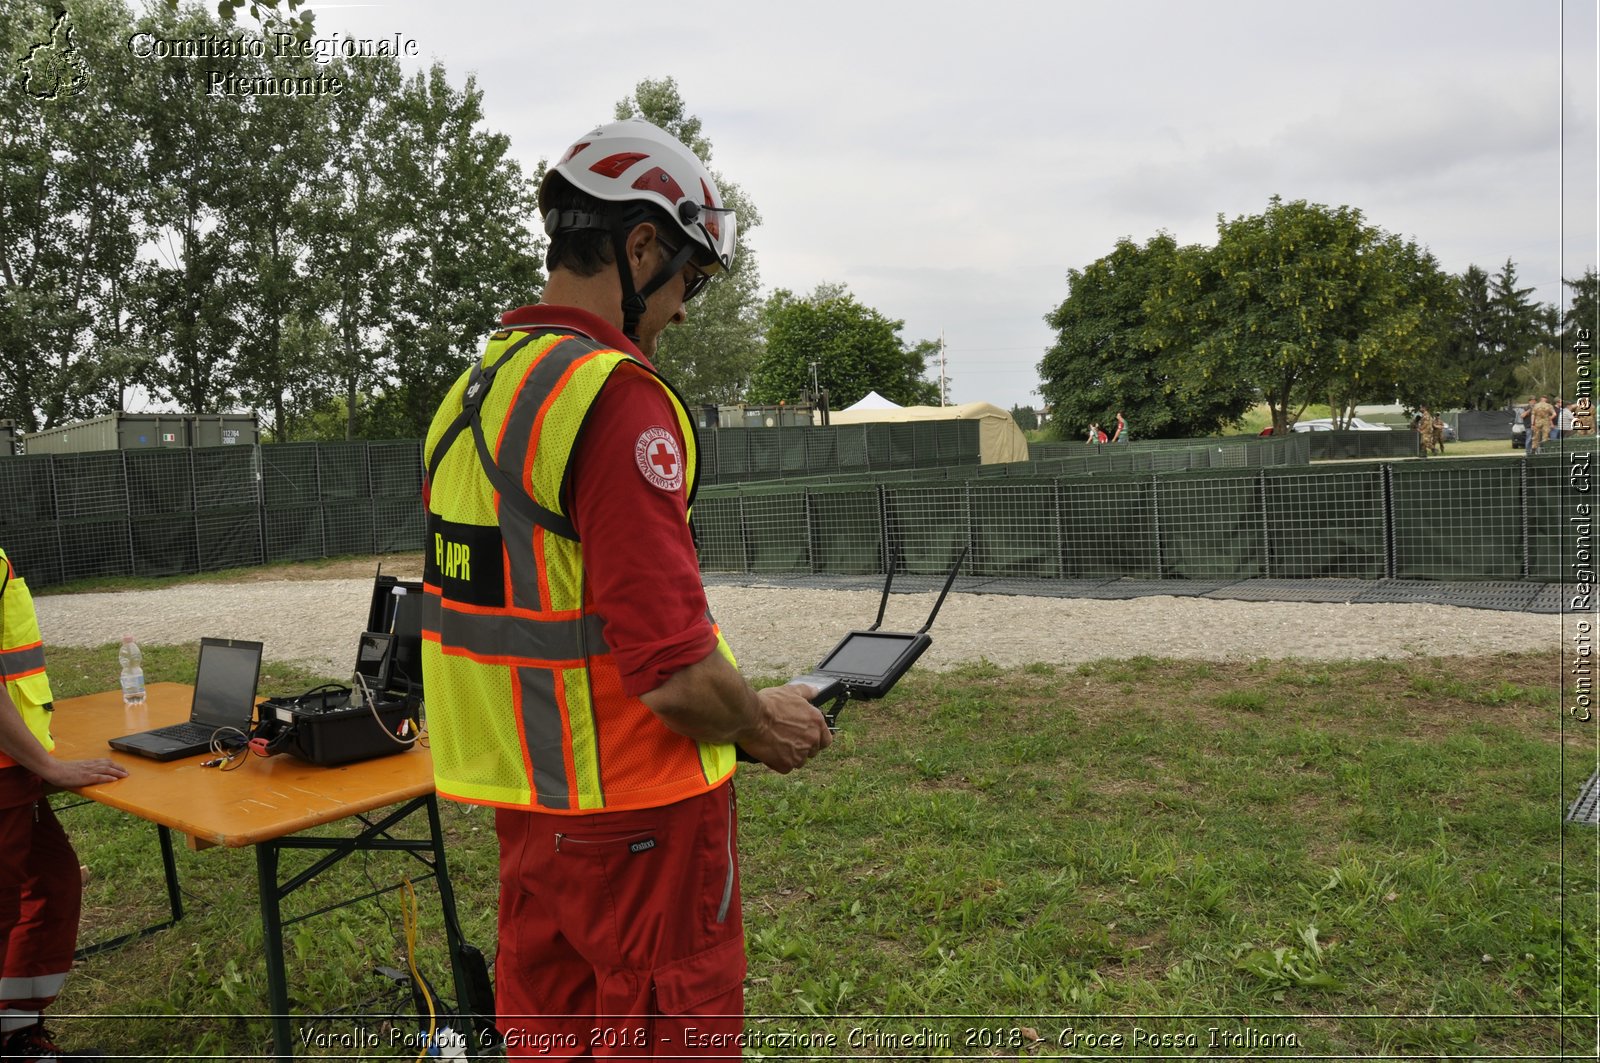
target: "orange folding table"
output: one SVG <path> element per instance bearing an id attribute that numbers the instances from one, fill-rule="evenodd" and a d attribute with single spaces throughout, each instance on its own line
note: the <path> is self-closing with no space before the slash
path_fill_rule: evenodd
<path id="1" fill-rule="evenodd" d="M 458 1002 L 472 999 L 462 960 L 463 943 L 447 868 L 430 755 L 420 746 L 392 755 L 336 767 L 319 767 L 289 756 L 255 757 L 231 771 L 201 767 L 206 755 L 161 762 L 110 750 L 107 739 L 188 719 L 193 687 L 161 682 L 149 686 L 144 707 L 124 708 L 120 690 L 58 701 L 52 722 L 58 758 L 108 757 L 129 771 L 127 778 L 76 790 L 81 796 L 157 824 L 172 918 L 167 921 L 82 950 L 85 956 L 171 925 L 183 915 L 171 833 L 184 835 L 190 848 L 255 847 L 276 1057 L 293 1059 L 283 939 L 282 900 L 352 853 L 375 850 L 412 852 L 436 881 L 441 900 Z M 280 854 L 285 849 L 313 850 L 326 854 L 302 871 L 284 880 L 280 873 Z M 360 817 L 364 829 L 350 837 L 305 836 L 299 833 L 352 816 Z M 418 811 L 426 812 L 430 835 L 427 840 L 392 837 L 388 831 Z M 400 805 L 377 819 L 365 813 Z"/>

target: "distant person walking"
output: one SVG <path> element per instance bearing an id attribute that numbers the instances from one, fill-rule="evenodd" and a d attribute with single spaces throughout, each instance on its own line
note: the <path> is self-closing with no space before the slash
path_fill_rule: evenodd
<path id="1" fill-rule="evenodd" d="M 1530 411 L 1532 433 L 1531 444 L 1531 453 L 1537 454 L 1542 446 L 1549 438 L 1556 414 L 1554 407 L 1550 404 L 1547 397 L 1541 395 Z"/>
<path id="2" fill-rule="evenodd" d="M 1119 410 L 1116 415 L 1116 425 L 1110 441 L 1113 443 L 1127 443 L 1129 439 L 1129 434 L 1126 422 L 1123 413 Z"/>
<path id="3" fill-rule="evenodd" d="M 1092 423 L 1089 428 L 1088 435 L 1086 441 L 1087 444 L 1103 444 L 1108 442 L 1106 434 L 1097 423 Z"/>
<path id="4" fill-rule="evenodd" d="M 1437 412 L 1432 415 L 1430 433 L 1434 452 L 1438 455 L 1442 456 L 1444 449 L 1446 426 L 1443 416 Z"/>

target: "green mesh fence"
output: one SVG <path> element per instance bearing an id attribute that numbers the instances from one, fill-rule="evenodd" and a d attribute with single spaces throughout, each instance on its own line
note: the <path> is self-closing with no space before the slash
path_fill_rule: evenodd
<path id="1" fill-rule="evenodd" d="M 1340 464 L 1336 466 L 1252 468 L 1226 456 L 1221 467 L 1165 473 L 1135 472 L 1026 479 L 1003 467 L 965 467 L 963 480 L 943 478 L 948 469 L 912 469 L 844 483 L 749 484 L 706 489 L 695 508 L 702 567 L 708 571 L 867 574 L 881 572 L 888 553 L 898 554 L 900 572 L 940 575 L 963 546 L 970 548 L 965 574 L 1006 580 L 1163 579 L 1228 582 L 1258 578 L 1321 579 L 1558 580 L 1570 566 L 1572 536 L 1560 520 L 1571 495 L 1565 459 Z M 1128 462 L 1162 464 L 1162 450 L 1128 451 Z"/>
<path id="2" fill-rule="evenodd" d="M 1398 578 L 1449 579 L 1520 579 L 1525 573 L 1523 524 L 1523 460 L 1491 459 L 1465 459 L 1392 465 L 1392 575 Z"/>
<path id="3" fill-rule="evenodd" d="M 1593 542 L 1587 544 L 1588 557 L 1580 557 L 1581 518 L 1576 492 L 1572 490 L 1572 462 L 1555 444 L 1547 444 L 1542 454 L 1522 461 L 1525 472 L 1523 484 L 1528 571 L 1529 578 L 1547 581 L 1573 580 L 1575 566 L 1584 561 L 1590 569 L 1594 568 Z M 1594 499 L 1590 497 L 1581 501 L 1588 503 L 1592 519 Z M 1584 459 L 1579 459 L 1580 469 Z"/>
<path id="4" fill-rule="evenodd" d="M 262 499 L 258 474 L 262 447 L 228 445 L 191 450 L 194 506 L 198 511 L 217 510 L 236 510 L 242 507 L 259 508 Z"/>
<path id="5" fill-rule="evenodd" d="M 267 557 L 262 536 L 262 512 L 260 507 L 252 505 L 232 508 L 209 508 L 196 512 L 194 523 L 197 551 L 196 555 L 198 571 L 210 571 L 261 564 Z"/>
<path id="6" fill-rule="evenodd" d="M 0 540 L 26 568 L 31 581 L 41 586 L 89 577 L 178 574 L 342 554 L 421 550 L 424 535 L 419 444 L 413 440 L 392 442 L 169 448 L 13 457 L 0 463 L 0 486 L 14 501 L 0 517 Z"/>
<path id="7" fill-rule="evenodd" d="M 1161 540 L 1163 577 L 1209 580 L 1232 580 L 1263 576 L 1265 569 L 1266 535 L 1259 477 L 1226 473 L 1193 473 L 1157 478 L 1155 505 Z"/>
<path id="8" fill-rule="evenodd" d="M 1137 578 L 1158 578 L 1160 573 L 1160 545 L 1156 518 L 1154 482 L 1148 478 L 1095 477 L 1060 480 L 1056 486 L 1062 525 L 1063 577 L 1077 579 L 1126 577 Z"/>
<path id="9" fill-rule="evenodd" d="M 0 505 L 0 526 L 9 529 L 14 526 L 32 527 L 55 519 L 53 463 L 48 455 L 8 457 L 0 459 L 0 498 L 4 498 L 4 505 Z"/>
<path id="10" fill-rule="evenodd" d="M 192 458 L 188 448 L 152 449 L 124 451 L 128 512 L 136 518 L 165 514 L 189 512 L 194 509 Z M 140 555 L 136 537 L 135 555 Z"/>
<path id="11" fill-rule="evenodd" d="M 1315 460 L 1362 460 L 1404 457 L 1418 457 L 1421 453 L 1420 434 L 1407 429 L 1391 431 L 1337 431 L 1297 433 L 1310 441 L 1310 457 Z"/>
<path id="12" fill-rule="evenodd" d="M 1369 465 L 1315 471 L 1272 469 L 1262 471 L 1268 554 L 1265 573 L 1269 577 L 1296 579 L 1329 578 L 1379 579 L 1386 575 L 1387 554 L 1383 466 Z"/>
<path id="13" fill-rule="evenodd" d="M 884 526 L 883 495 L 876 486 L 819 486 L 808 489 L 812 560 L 816 571 L 843 574 L 872 574 L 882 572 L 886 563 L 883 536 Z"/>
<path id="14" fill-rule="evenodd" d="M 306 560 L 328 556 L 333 553 L 324 544 L 321 504 L 315 503 L 266 509 L 263 518 L 265 559 L 269 561 Z"/>
<path id="15" fill-rule="evenodd" d="M 139 576 L 170 576 L 199 571 L 196 531 L 192 513 L 171 513 L 134 517 L 131 522 L 131 541 L 133 557 L 133 574 Z"/>
<path id="16" fill-rule="evenodd" d="M 321 498 L 318 477 L 319 465 L 318 444 L 286 444 L 260 447 L 263 504 L 270 513 L 284 507 L 298 506 L 316 502 Z"/>
<path id="17" fill-rule="evenodd" d="M 749 429 L 702 429 L 697 433 L 702 455 L 701 482 L 706 485 L 844 474 L 976 464 L 980 457 L 980 424 L 975 421 L 880 423 L 827 426 L 789 426 Z"/>
<path id="18" fill-rule="evenodd" d="M 55 518 L 64 522 L 122 516 L 126 518 L 129 513 L 129 498 L 121 451 L 53 456 L 56 510 Z"/>

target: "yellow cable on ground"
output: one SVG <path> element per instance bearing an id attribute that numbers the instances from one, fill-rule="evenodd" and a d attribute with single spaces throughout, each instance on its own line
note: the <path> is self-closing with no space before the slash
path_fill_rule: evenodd
<path id="1" fill-rule="evenodd" d="M 421 977 L 416 964 L 415 954 L 418 930 L 417 900 L 409 877 L 402 879 L 401 884 L 405 900 L 403 907 L 403 922 L 406 941 L 408 966 L 415 986 L 420 990 L 428 1007 L 428 1026 L 427 1037 L 417 1058 L 420 1062 L 427 1057 L 428 1048 L 432 1045 L 436 1026 L 436 1011 L 426 983 Z"/>

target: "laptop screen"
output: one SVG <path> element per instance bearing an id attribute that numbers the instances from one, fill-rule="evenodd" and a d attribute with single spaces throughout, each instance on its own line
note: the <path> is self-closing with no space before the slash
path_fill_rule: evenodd
<path id="1" fill-rule="evenodd" d="M 354 673 L 364 680 L 370 692 L 376 694 L 382 693 L 388 686 L 389 658 L 393 635 L 369 631 L 361 635 Z"/>
<path id="2" fill-rule="evenodd" d="M 261 642 L 202 638 L 198 664 L 191 720 L 214 727 L 229 726 L 248 730 L 253 714 L 263 646 Z"/>

